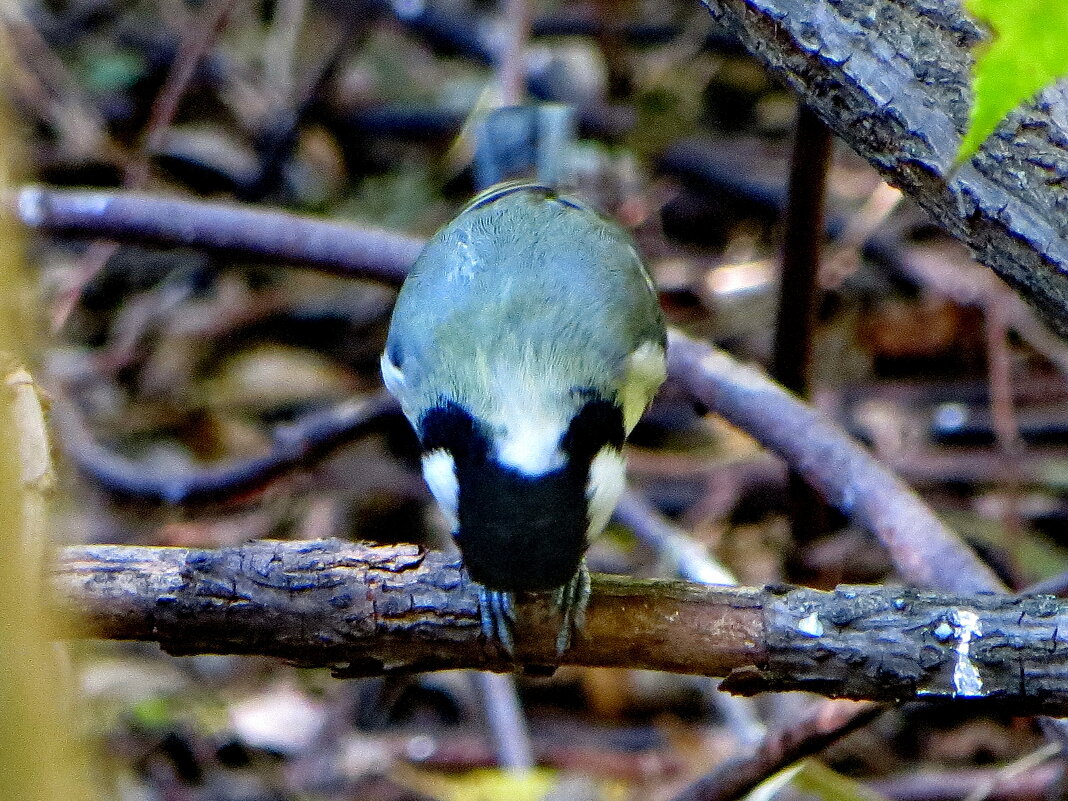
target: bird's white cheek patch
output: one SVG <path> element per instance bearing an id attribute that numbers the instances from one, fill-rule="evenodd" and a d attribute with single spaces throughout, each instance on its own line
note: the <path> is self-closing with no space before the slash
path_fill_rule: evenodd
<path id="1" fill-rule="evenodd" d="M 590 469 L 587 488 L 589 523 L 586 535 L 591 538 L 601 533 L 607 524 L 623 491 L 625 482 L 625 462 L 621 451 L 611 447 L 604 447 L 593 460 Z"/>
<path id="2" fill-rule="evenodd" d="M 399 367 L 390 360 L 386 353 L 383 353 L 380 359 L 380 368 L 384 384 L 388 390 L 394 397 L 398 397 L 404 386 L 404 377 Z"/>
<path id="3" fill-rule="evenodd" d="M 439 449 L 426 454 L 422 458 L 422 469 L 425 481 L 445 516 L 451 528 L 455 529 L 458 524 L 458 481 L 456 475 L 454 459 L 449 452 L 443 449 Z"/>

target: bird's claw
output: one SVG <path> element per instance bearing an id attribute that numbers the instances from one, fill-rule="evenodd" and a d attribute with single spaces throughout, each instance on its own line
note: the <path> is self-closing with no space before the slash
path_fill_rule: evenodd
<path id="1" fill-rule="evenodd" d="M 514 658 L 515 654 L 513 629 L 515 622 L 514 593 L 494 590 L 481 586 L 480 591 L 480 612 L 482 633 L 488 640 L 497 642 L 510 658 Z"/>
<path id="2" fill-rule="evenodd" d="M 569 649 L 575 636 L 583 630 L 591 589 L 590 575 L 584 561 L 580 568 L 568 583 L 554 590 L 551 597 L 551 605 L 561 618 L 555 645 L 558 658 Z M 481 627 L 483 635 L 489 640 L 497 643 L 509 658 L 515 659 L 515 636 L 514 631 L 516 620 L 515 593 L 495 590 L 482 586 L 479 590 Z"/>
<path id="3" fill-rule="evenodd" d="M 584 561 L 578 571 L 569 582 L 553 592 L 553 605 L 561 617 L 561 622 L 556 641 L 557 656 L 561 656 L 570 647 L 573 637 L 584 629 L 586 613 L 591 592 L 591 584 L 589 572 Z"/>

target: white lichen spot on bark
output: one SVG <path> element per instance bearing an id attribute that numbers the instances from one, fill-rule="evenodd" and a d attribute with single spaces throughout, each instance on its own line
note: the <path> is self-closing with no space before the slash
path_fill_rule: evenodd
<path id="1" fill-rule="evenodd" d="M 819 619 L 817 612 L 814 611 L 804 618 L 798 621 L 797 628 L 803 634 L 813 637 L 823 636 L 824 628 L 822 623 Z"/>
<path id="2" fill-rule="evenodd" d="M 983 682 L 977 667 L 970 657 L 971 643 L 982 636 L 982 624 L 977 614 L 971 610 L 955 609 L 950 614 L 949 619 L 953 627 L 957 642 L 955 649 L 957 656 L 957 661 L 954 669 L 953 680 L 956 696 L 982 696 Z"/>

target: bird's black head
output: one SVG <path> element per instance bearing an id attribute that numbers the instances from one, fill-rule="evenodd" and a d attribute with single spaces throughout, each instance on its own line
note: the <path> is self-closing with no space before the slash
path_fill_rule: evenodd
<path id="1" fill-rule="evenodd" d="M 504 591 L 547 590 L 562 586 L 576 574 L 588 544 L 591 525 L 603 527 L 608 515 L 590 506 L 601 497 L 596 482 L 605 480 L 598 467 L 606 457 L 621 465 L 620 451 L 625 437 L 622 411 L 614 403 L 595 397 L 586 400 L 560 439 L 559 448 L 563 458 L 560 466 L 532 475 L 500 461 L 488 429 L 457 403 L 445 401 L 422 415 L 419 428 L 423 448 L 428 457 L 443 456 L 434 469 L 453 469 L 457 528 L 454 535 L 471 577 L 488 588 Z M 450 505 L 441 488 L 448 480 L 431 475 L 424 457 L 424 471 L 442 506 Z"/>

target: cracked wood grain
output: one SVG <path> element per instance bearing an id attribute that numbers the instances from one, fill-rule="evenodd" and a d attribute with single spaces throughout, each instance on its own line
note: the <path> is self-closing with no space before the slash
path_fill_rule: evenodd
<path id="1" fill-rule="evenodd" d="M 1031 301 L 1063 336 L 1068 336 L 1068 83 L 1063 81 L 1041 93 L 1037 101 L 1012 113 L 974 157 L 953 174 L 953 161 L 966 124 L 970 102 L 969 75 L 974 49 L 984 34 L 966 16 L 957 0 L 702 0 L 715 19 L 738 36 L 747 48 L 795 89 L 843 140 L 884 174 L 887 179 L 913 196 L 944 228 L 970 246 L 975 256 Z"/>
<path id="2" fill-rule="evenodd" d="M 409 545 L 380 546 L 331 540 L 311 542 L 260 541 L 218 550 L 101 545 L 67 548 L 54 577 L 61 598 L 87 621 L 89 632 L 104 638 L 156 641 L 170 654 L 218 653 L 267 655 L 305 666 L 325 666 L 345 674 L 378 674 L 394 669 L 429 670 L 461 667 L 510 670 L 516 666 L 481 636 L 477 588 L 460 568 L 459 558 Z M 596 594 L 588 613 L 586 637 L 567 654 L 571 663 L 643 667 L 717 675 L 757 657 L 757 645 L 748 634 L 758 629 L 759 609 L 744 593 L 680 582 L 644 582 L 600 576 L 595 583 Z M 555 664 L 555 641 L 558 625 L 544 596 L 520 602 L 519 657 L 529 664 Z M 632 640 L 636 627 L 647 634 L 641 640 Z"/>
<path id="3" fill-rule="evenodd" d="M 561 659 L 554 654 L 557 624 L 543 595 L 521 599 L 516 664 L 480 635 L 478 593 L 454 557 L 408 545 L 375 545 L 331 541 L 262 541 L 216 550 L 107 545 L 64 548 L 52 578 L 63 608 L 81 615 L 84 624 L 71 632 L 82 636 L 153 641 L 173 655 L 208 653 L 265 655 L 303 666 L 327 667 L 343 677 L 399 671 L 471 668 L 505 671 L 524 666 L 580 665 L 642 668 L 725 677 L 724 687 L 738 693 L 803 689 L 834 697 L 886 701 L 913 699 L 982 699 L 1001 703 L 1014 714 L 1068 711 L 1068 604 L 1049 596 L 1020 597 L 993 593 L 944 594 L 891 587 L 843 586 L 830 593 L 788 586 L 757 589 L 595 576 L 586 629 Z"/>

